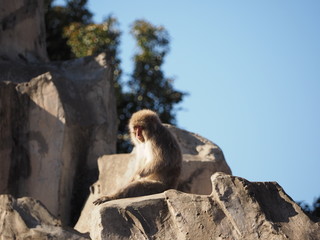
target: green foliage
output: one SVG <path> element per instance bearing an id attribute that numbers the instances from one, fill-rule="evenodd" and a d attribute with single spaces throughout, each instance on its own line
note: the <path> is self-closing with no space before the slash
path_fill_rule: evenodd
<path id="1" fill-rule="evenodd" d="M 67 44 L 70 48 L 74 56 L 78 58 L 88 56 L 94 55 L 102 52 L 106 53 L 108 62 L 114 69 L 114 82 L 115 86 L 119 91 L 120 86 L 118 83 L 121 73 L 120 65 L 120 61 L 118 57 L 118 49 L 120 42 L 119 38 L 121 33 L 118 29 L 118 23 L 116 18 L 109 16 L 104 23 L 100 24 L 83 24 L 76 22 L 72 23 L 68 26 L 64 28 L 63 37 L 67 38 Z"/>
<path id="2" fill-rule="evenodd" d="M 169 35 L 163 26 L 155 26 L 144 20 L 136 20 L 132 26 L 131 33 L 135 39 L 139 50 L 134 57 L 134 70 L 128 82 L 129 92 L 123 94 L 122 105 L 118 112 L 120 119 L 126 121 L 120 121 L 119 132 L 119 139 L 123 141 L 119 141 L 118 149 L 126 151 L 129 149 L 127 140 L 128 138 L 126 126 L 127 122 L 126 120 L 136 111 L 145 108 L 154 110 L 158 113 L 162 121 L 171 124 L 175 123 L 175 104 L 180 103 L 185 95 L 185 93 L 178 91 L 173 88 L 173 79 L 165 77 L 162 68 L 164 61 L 164 59 L 169 50 Z"/>
<path id="3" fill-rule="evenodd" d="M 64 28 L 69 26 L 73 23 L 87 24 L 91 23 L 92 13 L 86 8 L 87 0 L 66 0 L 66 7 L 60 6 L 53 6 L 54 0 L 45 0 L 46 8 L 45 20 L 46 24 L 46 39 L 47 49 L 48 55 L 50 60 L 67 60 L 73 58 L 74 56 L 71 49 L 67 43 L 68 39 L 63 35 Z"/>
<path id="4" fill-rule="evenodd" d="M 67 43 L 70 47 L 74 55 L 78 58 L 93 55 L 97 53 L 104 52 L 108 53 L 109 56 L 115 58 L 116 53 L 119 43 L 119 39 L 120 33 L 115 26 L 117 24 L 117 20 L 113 17 L 109 17 L 103 24 L 87 24 L 87 25 L 75 22 L 64 28 L 64 37 L 68 38 Z"/>
<path id="5" fill-rule="evenodd" d="M 134 56 L 134 71 L 128 83 L 136 105 L 134 111 L 145 108 L 151 109 L 157 111 L 163 121 L 167 123 L 175 123 L 175 112 L 174 105 L 181 102 L 185 93 L 178 91 L 173 88 L 173 79 L 165 77 L 162 68 L 164 61 L 164 59 L 169 50 L 169 35 L 163 26 L 154 26 L 148 22 L 143 20 L 136 20 L 132 27 L 131 32 L 135 39 L 139 48 L 139 52 Z"/>

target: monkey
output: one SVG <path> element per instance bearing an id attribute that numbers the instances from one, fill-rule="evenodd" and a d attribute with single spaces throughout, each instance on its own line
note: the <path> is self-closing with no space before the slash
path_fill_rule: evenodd
<path id="1" fill-rule="evenodd" d="M 93 202 L 94 205 L 99 205 L 108 201 L 123 198 L 135 197 L 160 193 L 166 190 L 177 188 L 179 176 L 180 176 L 182 161 L 182 155 L 180 147 L 176 139 L 170 131 L 166 127 L 162 125 L 161 121 L 157 113 L 148 109 L 144 109 L 134 113 L 129 120 L 129 129 L 131 141 L 135 148 L 135 159 L 137 166 L 136 171 L 128 185 L 124 187 L 114 194 L 103 196 Z"/>

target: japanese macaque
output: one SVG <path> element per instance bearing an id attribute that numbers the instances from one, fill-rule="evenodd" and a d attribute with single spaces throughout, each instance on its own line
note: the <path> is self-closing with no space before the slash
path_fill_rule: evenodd
<path id="1" fill-rule="evenodd" d="M 129 122 L 129 127 L 131 140 L 135 147 L 135 155 L 136 157 L 137 169 L 130 183 L 115 194 L 103 196 L 93 202 L 96 205 L 112 200 L 122 198 L 135 197 L 153 194 L 160 193 L 166 190 L 177 187 L 178 179 L 180 174 L 182 161 L 182 154 L 178 142 L 168 129 L 163 126 L 157 114 L 150 110 L 141 110 L 133 114 Z"/>

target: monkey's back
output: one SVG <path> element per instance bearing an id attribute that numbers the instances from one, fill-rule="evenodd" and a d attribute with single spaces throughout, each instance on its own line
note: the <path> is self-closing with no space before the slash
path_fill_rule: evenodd
<path id="1" fill-rule="evenodd" d="M 177 140 L 174 136 L 166 127 L 161 124 L 157 130 L 157 134 L 153 140 L 153 144 L 157 145 L 157 151 L 154 152 L 155 156 L 155 162 L 159 167 L 155 174 L 159 180 L 163 182 L 168 189 L 177 187 L 178 180 L 180 175 L 182 163 L 182 155 L 180 147 Z"/>

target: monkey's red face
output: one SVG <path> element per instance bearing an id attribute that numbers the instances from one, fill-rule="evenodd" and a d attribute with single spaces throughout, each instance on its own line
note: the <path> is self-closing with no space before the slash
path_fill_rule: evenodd
<path id="1" fill-rule="evenodd" d="M 144 142 L 145 140 L 145 139 L 142 133 L 143 133 L 144 128 L 142 126 L 136 125 L 138 126 L 134 126 L 134 132 L 136 139 L 137 139 L 141 142 Z"/>

